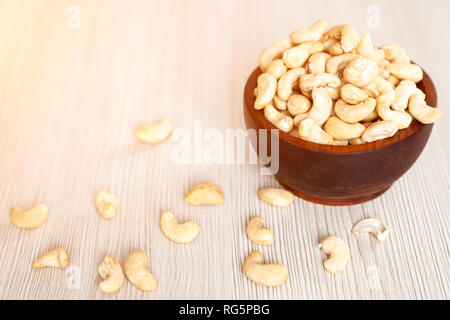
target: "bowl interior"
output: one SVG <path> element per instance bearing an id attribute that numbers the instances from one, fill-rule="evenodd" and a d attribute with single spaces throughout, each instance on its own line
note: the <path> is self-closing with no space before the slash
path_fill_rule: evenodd
<path id="1" fill-rule="evenodd" d="M 300 148 L 304 148 L 318 152 L 333 153 L 351 153 L 366 152 L 397 143 L 413 135 L 417 134 L 425 125 L 415 120 L 411 124 L 408 128 L 399 131 L 392 137 L 368 143 L 357 145 L 338 146 L 332 145 L 324 145 L 306 141 L 279 130 L 266 119 L 262 110 L 255 110 L 253 106 L 255 99 L 253 91 L 257 84 L 257 79 L 261 72 L 258 66 L 251 74 L 247 81 L 244 92 L 244 106 L 253 119 L 255 120 L 260 128 L 270 129 L 274 130 L 280 139 Z M 416 85 L 426 94 L 426 103 L 431 106 L 436 106 L 437 102 L 437 96 L 435 87 L 431 79 L 424 70 L 423 80 Z"/>

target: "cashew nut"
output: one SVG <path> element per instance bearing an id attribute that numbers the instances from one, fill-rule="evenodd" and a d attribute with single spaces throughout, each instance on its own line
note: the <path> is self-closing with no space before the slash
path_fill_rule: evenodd
<path id="1" fill-rule="evenodd" d="M 327 53 L 323 52 L 319 52 L 310 56 L 307 63 L 306 68 L 309 73 L 325 73 L 327 60 L 331 58 L 331 57 L 332 56 Z"/>
<path id="2" fill-rule="evenodd" d="M 168 139 L 171 134 L 173 130 L 173 124 L 169 120 L 163 119 L 158 122 L 151 125 L 144 125 L 137 128 L 135 134 L 138 140 L 145 143 L 151 144 L 155 144 L 163 142 Z"/>
<path id="3" fill-rule="evenodd" d="M 313 120 L 320 128 L 329 117 L 331 113 L 333 105 L 333 101 L 332 100 L 329 93 L 326 88 L 322 87 L 323 88 L 313 88 L 312 94 L 313 104 L 309 112 L 309 118 Z"/>
<path id="4" fill-rule="evenodd" d="M 160 221 L 161 229 L 166 236 L 166 237 L 175 242 L 180 243 L 188 243 L 193 241 L 198 235 L 200 231 L 200 226 L 196 223 L 191 221 L 183 223 L 178 223 L 174 215 L 169 211 L 164 211 L 161 216 Z"/>
<path id="5" fill-rule="evenodd" d="M 411 115 L 420 122 L 424 124 L 428 124 L 437 122 L 442 116 L 442 112 L 440 109 L 431 107 L 426 104 L 425 100 L 425 96 L 422 94 L 416 94 L 411 96 L 408 107 L 408 109 Z"/>
<path id="6" fill-rule="evenodd" d="M 303 68 L 293 68 L 284 73 L 278 81 L 278 86 L 277 93 L 278 97 L 284 101 L 287 101 L 289 97 L 292 93 L 292 89 L 295 83 L 299 79 L 301 75 L 305 74 L 306 70 Z"/>
<path id="7" fill-rule="evenodd" d="M 363 91 L 367 93 L 369 97 L 373 98 L 377 98 L 380 94 L 381 93 L 377 90 L 376 81 L 375 81 L 370 84 L 362 88 Z"/>
<path id="8" fill-rule="evenodd" d="M 410 64 L 410 60 L 404 49 L 399 46 L 395 44 L 387 44 L 382 46 L 382 50 L 384 51 L 385 57 L 389 62 L 394 63 Z"/>
<path id="9" fill-rule="evenodd" d="M 128 256 L 124 266 L 124 270 L 127 277 L 134 286 L 143 291 L 153 291 L 157 289 L 158 284 L 157 280 L 153 274 L 149 272 L 146 266 L 147 262 L 147 256 L 146 252 L 142 251 L 134 251 Z"/>
<path id="10" fill-rule="evenodd" d="M 420 82 L 423 78 L 423 73 L 422 68 L 415 64 L 413 64 L 391 63 L 390 64 L 386 66 L 386 71 L 387 70 L 393 75 L 401 80 L 410 80 L 416 82 Z"/>
<path id="11" fill-rule="evenodd" d="M 270 104 L 265 107 L 264 111 L 264 115 L 266 119 L 279 129 L 287 133 L 291 131 L 294 126 L 293 121 L 293 120 L 290 116 L 286 115 L 279 111 L 274 107 Z"/>
<path id="12" fill-rule="evenodd" d="M 124 281 L 124 275 L 121 267 L 119 263 L 113 258 L 109 256 L 105 256 L 102 262 L 98 268 L 98 272 L 100 276 L 103 280 L 99 285 L 99 287 L 103 292 L 108 293 L 112 293 L 118 291 L 122 285 Z"/>
<path id="13" fill-rule="evenodd" d="M 326 21 L 321 19 L 317 21 L 310 26 L 309 27 L 294 31 L 295 32 L 291 33 L 290 38 L 291 42 L 295 44 L 300 44 L 306 42 L 312 41 L 316 41 L 320 40 L 325 32 L 327 27 L 327 23 Z"/>
<path id="14" fill-rule="evenodd" d="M 291 47 L 291 43 L 290 40 L 286 39 L 282 39 L 274 43 L 267 48 L 263 50 L 259 57 L 259 65 L 262 72 L 266 72 L 273 60 L 277 58 L 280 58 L 285 50 Z"/>
<path id="15" fill-rule="evenodd" d="M 59 268 L 63 269 L 67 267 L 69 263 L 69 256 L 65 249 L 61 248 L 55 248 L 39 258 L 33 262 L 32 267 L 33 268 L 52 267 Z"/>
<path id="16" fill-rule="evenodd" d="M 248 236 L 254 243 L 264 245 L 269 245 L 273 244 L 274 240 L 274 238 L 273 233 L 271 229 L 265 228 L 264 223 L 261 217 L 257 216 L 253 218 L 248 222 L 246 231 Z"/>
<path id="17" fill-rule="evenodd" d="M 376 106 L 376 100 L 372 98 L 368 98 L 368 99 L 356 105 L 348 104 L 344 101 L 340 99 L 335 103 L 334 110 L 339 118 L 348 123 L 356 123 L 361 121 L 369 116 L 374 110 Z"/>
<path id="18" fill-rule="evenodd" d="M 109 219 L 113 218 L 115 216 L 117 209 L 117 199 L 115 195 L 113 193 L 102 190 L 96 195 L 95 202 L 96 207 L 98 212 L 102 218 Z"/>
<path id="19" fill-rule="evenodd" d="M 254 103 L 254 107 L 257 111 L 262 109 L 271 102 L 276 92 L 277 88 L 277 80 L 273 74 L 267 73 L 262 73 L 258 78 L 257 82 L 258 94 L 256 99 Z"/>
<path id="20" fill-rule="evenodd" d="M 349 142 L 350 145 L 358 145 L 366 143 L 362 138 L 353 138 L 355 139 L 350 139 Z"/>
<path id="21" fill-rule="evenodd" d="M 273 99 L 273 103 L 278 110 L 282 111 L 287 109 L 287 102 L 279 98 L 278 95 L 275 95 Z"/>
<path id="22" fill-rule="evenodd" d="M 344 54 L 338 55 L 331 58 L 327 60 L 326 67 L 326 72 L 330 74 L 338 75 L 340 76 L 350 62 L 360 57 L 359 55 L 352 53 L 346 53 Z"/>
<path id="23" fill-rule="evenodd" d="M 341 87 L 340 94 L 342 100 L 349 104 L 351 104 L 355 105 L 365 101 L 369 98 L 368 94 L 363 90 L 351 84 L 345 84 L 345 85 Z"/>
<path id="24" fill-rule="evenodd" d="M 341 46 L 340 41 L 332 38 L 324 40 L 324 50 L 332 56 L 336 56 L 344 54 L 344 52 Z"/>
<path id="25" fill-rule="evenodd" d="M 283 54 L 282 58 L 285 65 L 289 68 L 293 68 L 302 67 L 308 59 L 310 55 L 314 53 L 323 51 L 324 47 L 323 43 L 317 41 L 315 42 L 307 42 L 286 50 Z"/>
<path id="26" fill-rule="evenodd" d="M 348 64 L 343 73 L 343 79 L 347 82 L 352 84 L 358 87 L 363 87 L 368 85 L 372 82 L 378 77 L 379 71 L 377 64 L 373 61 L 369 59 L 361 57 L 353 60 Z"/>
<path id="27" fill-rule="evenodd" d="M 388 235 L 389 231 L 389 230 L 385 223 L 377 218 L 369 218 L 361 221 L 357 223 L 354 227 L 352 231 L 353 234 L 357 235 L 361 233 L 371 233 L 380 241 L 385 241 Z"/>
<path id="28" fill-rule="evenodd" d="M 395 90 L 395 98 L 391 106 L 392 109 L 399 111 L 403 111 L 408 107 L 408 103 L 410 98 L 413 94 L 419 94 L 424 95 L 424 94 L 421 90 L 417 88 L 415 82 L 414 82 L 410 80 L 404 80 L 399 83 Z"/>
<path id="29" fill-rule="evenodd" d="M 298 132 L 301 139 L 312 142 L 320 144 L 333 144 L 333 138 L 327 133 L 318 125 L 314 121 L 314 120 L 310 118 L 306 118 L 299 123 Z"/>
<path id="30" fill-rule="evenodd" d="M 299 127 L 301 121 L 307 118 L 310 115 L 307 113 L 301 113 L 303 114 L 298 114 L 298 115 L 294 117 L 293 122 L 295 126 L 295 127 Z M 298 130 L 293 129 L 296 131 L 297 131 L 297 136 L 298 134 Z"/>
<path id="31" fill-rule="evenodd" d="M 333 116 L 328 119 L 324 125 L 324 131 L 328 133 L 332 138 L 339 140 L 346 140 L 360 137 L 366 129 L 365 126 L 359 123 L 353 123 L 351 124 L 343 121 L 336 117 Z"/>
<path id="32" fill-rule="evenodd" d="M 372 39 L 370 35 L 368 34 L 364 34 L 356 48 L 356 53 L 375 62 L 379 65 L 383 62 L 385 58 L 385 54 L 384 51 L 377 48 L 373 45 Z"/>
<path id="33" fill-rule="evenodd" d="M 353 25 L 349 24 L 342 24 L 333 27 L 325 33 L 325 40 L 329 39 L 330 37 L 336 40 L 340 40 L 340 42 L 342 49 L 345 53 L 352 51 L 356 47 L 358 43 L 358 36 L 355 29 L 354 29 Z"/>
<path id="34" fill-rule="evenodd" d="M 406 128 L 411 124 L 412 118 L 407 112 L 392 110 L 390 107 L 395 99 L 395 91 L 391 86 L 385 79 L 378 77 L 375 82 L 376 87 L 380 94 L 377 98 L 377 103 L 376 110 L 378 114 L 383 120 L 390 121 L 394 121 L 397 125 L 398 129 L 402 129 Z"/>
<path id="35" fill-rule="evenodd" d="M 400 81 L 401 80 L 396 77 L 392 75 L 389 75 L 389 77 L 385 79 L 391 84 L 391 86 L 394 88 L 396 88 L 400 82 Z"/>
<path id="36" fill-rule="evenodd" d="M 266 72 L 267 73 L 272 74 L 277 80 L 287 71 L 287 67 L 284 65 L 283 60 L 279 59 L 274 59 L 268 68 Z"/>
<path id="37" fill-rule="evenodd" d="M 324 261 L 324 266 L 326 270 L 330 273 L 335 274 L 339 273 L 343 271 L 350 257 L 349 253 L 349 249 L 346 243 L 341 239 L 335 236 L 329 236 L 321 241 L 318 247 L 323 250 L 325 254 L 329 255 L 328 259 Z"/>
<path id="38" fill-rule="evenodd" d="M 311 101 L 306 97 L 300 94 L 292 94 L 289 98 L 287 104 L 287 108 L 289 112 L 292 116 L 295 116 L 299 114 L 307 112 L 311 107 Z"/>
<path id="39" fill-rule="evenodd" d="M 366 142 L 371 142 L 391 137 L 398 131 L 398 128 L 396 122 L 383 120 L 384 121 L 378 121 L 370 125 L 365 131 L 362 136 L 362 139 Z"/>
<path id="40" fill-rule="evenodd" d="M 258 191 L 258 195 L 259 199 L 268 203 L 275 206 L 281 207 L 285 207 L 289 205 L 294 201 L 294 197 L 292 193 L 286 190 L 277 188 L 263 188 Z"/>
<path id="41" fill-rule="evenodd" d="M 244 274 L 252 281 L 258 284 L 269 286 L 277 286 L 281 285 L 286 282 L 289 276 L 289 272 L 285 266 L 281 264 L 263 264 L 263 258 L 260 252 L 254 251 L 248 256 L 244 262 L 243 267 Z"/>
<path id="42" fill-rule="evenodd" d="M 223 204 L 225 200 L 224 195 L 221 189 L 217 185 L 210 183 L 203 183 L 205 184 L 200 184 L 194 187 L 185 197 L 185 201 L 193 205 L 219 205 Z"/>
<path id="43" fill-rule="evenodd" d="M 313 74 L 305 74 L 300 77 L 299 84 L 300 89 L 303 95 L 309 98 L 311 97 L 311 93 L 314 88 L 324 87 L 326 86 L 330 87 L 335 88 L 339 87 L 341 85 L 341 81 L 338 76 L 326 73 L 315 73 Z"/>
<path id="44" fill-rule="evenodd" d="M 344 146 L 349 144 L 349 140 L 333 140 L 333 143 L 331 144 L 335 145 Z"/>
<path id="45" fill-rule="evenodd" d="M 48 216 L 48 208 L 43 204 L 38 204 L 27 210 L 24 210 L 18 207 L 13 207 L 10 212 L 11 221 L 16 227 L 24 229 L 33 229 L 38 227 L 42 225 L 46 220 Z"/>

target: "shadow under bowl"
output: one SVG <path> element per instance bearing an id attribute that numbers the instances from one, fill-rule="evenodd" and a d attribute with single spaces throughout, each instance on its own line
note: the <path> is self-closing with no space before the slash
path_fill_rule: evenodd
<path id="1" fill-rule="evenodd" d="M 351 205 L 365 202 L 381 195 L 412 166 L 422 152 L 431 133 L 433 124 L 425 125 L 414 120 L 408 128 L 399 131 L 393 137 L 369 143 L 358 145 L 339 146 L 318 144 L 306 141 L 279 130 L 265 119 L 263 110 L 255 110 L 253 90 L 257 85 L 257 79 L 261 72 L 257 67 L 249 77 L 245 86 L 244 95 L 244 116 L 247 129 L 254 129 L 257 133 L 261 129 L 269 130 L 266 141 L 262 142 L 258 139 L 252 140 L 253 146 L 260 155 L 260 143 L 264 143 L 267 155 L 272 156 L 270 135 L 279 140 L 278 157 L 278 170 L 274 173 L 276 178 L 283 187 L 299 197 L 312 202 L 328 205 Z M 424 72 L 423 80 L 417 85 L 426 95 L 427 105 L 437 106 L 437 95 L 435 87 L 428 74 Z"/>

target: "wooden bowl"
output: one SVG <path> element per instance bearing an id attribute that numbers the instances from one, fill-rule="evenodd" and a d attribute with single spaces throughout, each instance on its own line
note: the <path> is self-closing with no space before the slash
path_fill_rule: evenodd
<path id="1" fill-rule="evenodd" d="M 305 141 L 279 130 L 265 119 L 263 112 L 254 109 L 255 98 L 252 92 L 257 85 L 257 79 L 261 72 L 257 67 L 248 79 L 244 91 L 244 118 L 248 129 L 274 129 L 268 132 L 279 137 L 279 168 L 275 176 L 282 186 L 297 196 L 311 202 L 329 205 L 349 205 L 361 203 L 376 198 L 382 194 L 413 165 L 423 150 L 432 130 L 433 125 L 425 125 L 414 120 L 408 128 L 400 131 L 390 138 L 360 145 L 337 146 L 331 145 L 323 145 Z M 432 106 L 437 106 L 437 96 L 435 88 L 428 74 L 424 72 L 423 80 L 417 86 L 425 92 L 427 103 Z M 259 139 L 255 139 L 253 145 L 259 153 Z M 270 156 L 270 139 L 267 138 L 267 152 Z"/>

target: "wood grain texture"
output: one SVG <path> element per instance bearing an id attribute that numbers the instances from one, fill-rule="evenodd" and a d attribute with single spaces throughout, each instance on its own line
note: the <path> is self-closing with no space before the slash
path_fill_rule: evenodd
<path id="1" fill-rule="evenodd" d="M 450 111 L 448 56 L 450 44 L 441 36 L 450 32 L 448 17 L 450 3 L 446 1 L 247 1 L 1 0 L 0 7 L 0 213 L 0 299 L 303 299 L 450 299 L 450 217 L 450 128 L 446 119 Z M 247 78 L 255 66 L 261 48 L 320 17 L 332 24 L 352 21 L 360 34 L 370 31 L 376 43 L 395 42 L 404 46 L 413 60 L 423 65 L 435 83 L 445 118 L 435 126 L 424 152 L 412 168 L 383 196 L 365 204 L 346 207 L 326 207 L 296 199 L 293 205 L 283 210 L 258 201 L 256 193 L 260 187 L 278 186 L 274 177 L 260 175 L 256 165 L 180 165 L 169 160 L 174 141 L 155 146 L 147 146 L 137 142 L 132 132 L 138 125 L 167 117 L 179 128 L 191 129 L 194 120 L 201 120 L 204 128 L 243 128 L 242 93 Z M 118 293 L 106 295 L 99 291 L 97 267 L 105 255 L 111 255 L 123 264 L 129 252 L 138 248 L 149 252 L 149 268 L 159 280 L 159 289 L 152 293 L 141 293 L 127 281 Z M 282 262 L 288 266 L 290 278 L 286 284 L 277 288 L 262 287 L 249 282 L 242 272 L 241 266 L 247 254 L 254 249 L 260 249 L 266 261 Z M 71 264 L 81 268 L 80 288 L 69 289 L 64 271 L 51 269 L 31 270 L 32 261 L 41 254 L 57 246 L 65 247 L 71 255 Z M 328 275 L 322 267 L 324 256 L 317 247 L 320 238 L 332 234 L 342 237 L 349 244 L 351 259 L 344 273 L 337 276 Z M 187 246 L 168 241 L 159 229 L 159 216 L 164 209 L 172 210 L 178 218 L 196 221 L 203 227 L 198 238 Z M 9 212 L 13 205 L 28 207 L 38 202 L 45 202 L 50 210 L 48 222 L 34 231 L 16 229 L 9 221 Z M 205 180 L 222 186 L 227 199 L 225 205 L 218 207 L 191 207 L 182 198 L 191 187 Z M 384 244 L 366 235 L 357 237 L 351 235 L 352 226 L 359 220 L 375 215 L 385 220 L 393 230 Z M 275 233 L 275 245 L 266 248 L 251 243 L 244 232 L 246 223 L 253 215 L 261 215 Z M 117 215 L 112 221 L 102 220 L 95 211 L 93 200 L 97 191 L 104 188 L 114 191 L 120 200 Z M 81 10 L 81 29 L 73 30 L 66 28 L 67 6 L 78 4 Z M 368 6 L 374 4 L 380 9 L 380 30 L 367 30 Z"/>

